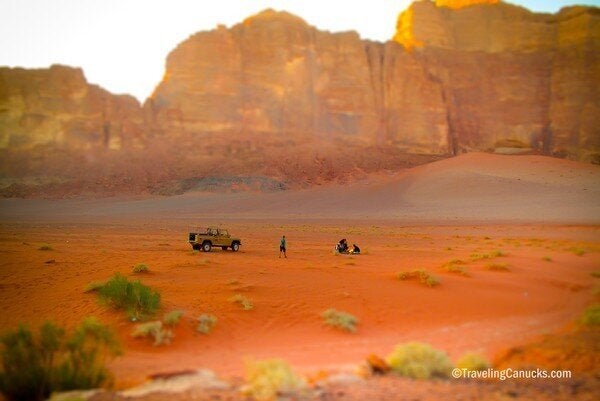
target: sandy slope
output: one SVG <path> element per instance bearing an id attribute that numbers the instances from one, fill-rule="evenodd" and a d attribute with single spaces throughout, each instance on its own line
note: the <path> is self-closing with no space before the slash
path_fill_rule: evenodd
<path id="1" fill-rule="evenodd" d="M 41 218 L 86 217 L 185 218 L 310 218 L 371 219 L 463 223 L 467 221 L 509 222 L 600 223 L 600 166 L 540 156 L 513 156 L 472 153 L 414 168 L 395 174 L 371 176 L 353 184 L 341 185 L 330 185 L 303 190 L 272 193 L 189 193 L 181 196 L 161 198 L 49 201 L 1 199 L 0 217 L 5 219 L 27 220 Z"/>
<path id="2" fill-rule="evenodd" d="M 599 267 L 600 167 L 537 156 L 505 156 L 470 154 L 388 176 L 379 176 L 347 186 L 330 186 L 301 191 L 269 194 L 192 194 L 170 198 L 48 201 L 44 200 L 2 200 L 0 215 L 0 327 L 14 327 L 21 321 L 36 325 L 49 318 L 71 327 L 84 316 L 95 315 L 116 329 L 127 353 L 111 364 L 121 386 L 137 383 L 153 372 L 205 367 L 224 375 L 240 375 L 245 358 L 283 357 L 305 373 L 359 363 L 369 353 L 386 354 L 400 341 L 425 341 L 445 350 L 454 358 L 467 351 L 479 351 L 491 357 L 506 348 L 572 323 L 593 297 L 594 280 L 589 274 Z M 186 317 L 176 329 L 174 343 L 166 348 L 131 338 L 132 324 L 122 315 L 98 304 L 94 295 L 82 292 L 88 282 L 110 278 L 116 271 L 140 280 L 162 292 L 164 311 L 182 309 Z M 242 252 L 192 253 L 186 241 L 187 223 L 222 222 L 243 238 Z M 330 307 L 348 311 L 361 319 L 357 334 L 342 333 L 324 325 L 319 313 Z M 441 279 L 440 287 L 429 288 L 412 281 L 398 281 L 396 272 L 418 268 L 427 270 Z M 355 257 L 333 255 L 332 245 L 342 237 L 358 242 L 366 253 Z M 207 337 L 195 331 L 195 318 L 203 312 L 218 316 L 217 329 Z M 253 300 L 256 309 L 245 312 L 227 299 L 238 292 Z M 469 276 L 447 272 L 443 265 L 454 258 L 463 260 Z M 277 259 L 278 237 L 287 234 L 290 259 Z M 147 262 L 152 273 L 134 277 L 132 265 Z M 491 259 L 472 260 L 473 254 L 486 254 L 498 249 L 507 255 Z M 509 271 L 489 271 L 489 263 L 504 263 Z M 37 250 L 41 243 L 52 244 L 52 251 Z"/>

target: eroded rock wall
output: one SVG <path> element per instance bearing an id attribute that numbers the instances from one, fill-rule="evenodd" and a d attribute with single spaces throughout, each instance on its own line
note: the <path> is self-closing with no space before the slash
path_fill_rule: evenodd
<path id="1" fill-rule="evenodd" d="M 505 147 L 532 148 L 544 153 L 586 161 L 600 162 L 599 86 L 600 14 L 598 8 L 582 7 L 565 8 L 555 15 L 533 13 L 523 8 L 504 3 L 473 5 L 453 8 L 439 7 L 427 0 L 414 2 L 399 18 L 395 40 L 411 51 L 433 77 L 439 81 L 444 91 L 450 126 L 450 133 L 456 151 L 489 150 Z"/>
<path id="2" fill-rule="evenodd" d="M 55 65 L 47 69 L 30 70 L 18 68 L 0 68 L 0 149 L 26 149 L 41 145 L 51 144 L 73 149 L 105 148 L 114 149 L 140 145 L 143 137 L 143 118 L 140 105 L 136 99 L 127 95 L 114 95 L 97 86 L 88 84 L 81 69 Z"/>

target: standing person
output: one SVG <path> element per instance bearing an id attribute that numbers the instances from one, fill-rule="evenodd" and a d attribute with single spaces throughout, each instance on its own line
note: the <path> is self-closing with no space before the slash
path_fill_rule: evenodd
<path id="1" fill-rule="evenodd" d="M 280 251 L 279 258 L 281 258 L 281 253 L 283 253 L 284 257 L 287 258 L 286 251 L 286 240 L 285 235 L 283 235 L 280 241 Z"/>

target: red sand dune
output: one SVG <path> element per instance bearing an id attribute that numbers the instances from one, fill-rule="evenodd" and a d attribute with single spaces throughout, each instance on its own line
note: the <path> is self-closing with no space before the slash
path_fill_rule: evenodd
<path id="1" fill-rule="evenodd" d="M 36 325 L 48 318 L 69 326 L 92 314 L 116 328 L 126 353 L 111 364 L 121 387 L 136 383 L 155 372 L 205 367 L 227 376 L 241 374 L 244 358 L 282 357 L 305 372 L 356 364 L 372 353 L 387 355 L 396 343 L 417 340 L 447 350 L 454 359 L 465 351 L 479 351 L 491 357 L 506 348 L 572 323 L 591 300 L 594 280 L 589 274 L 599 267 L 599 167 L 537 156 L 504 156 L 470 154 L 386 176 L 381 175 L 347 186 L 332 186 L 272 194 L 191 194 L 171 198 L 49 201 L 1 200 L 0 254 L 1 327 L 13 327 L 22 321 Z M 186 316 L 176 329 L 173 344 L 159 348 L 130 336 L 133 326 L 123 315 L 99 305 L 94 295 L 82 292 L 88 282 L 110 278 L 115 272 L 139 279 L 161 291 L 165 311 L 182 309 Z M 193 253 L 186 241 L 187 224 L 223 223 L 243 239 L 242 252 Z M 319 313 L 330 307 L 350 312 L 360 319 L 357 333 L 351 335 L 324 326 Z M 441 278 L 441 285 L 433 288 L 395 278 L 398 271 L 422 268 Z M 331 248 L 342 236 L 358 243 L 366 253 L 359 256 L 335 256 Z M 204 312 L 218 316 L 217 328 L 207 337 L 196 332 L 194 319 Z M 447 272 L 442 266 L 452 259 L 465 260 L 469 277 Z M 227 299 L 239 292 L 252 300 L 256 309 L 245 312 Z M 289 241 L 289 259 L 277 259 L 278 237 L 284 233 Z M 485 254 L 500 249 L 507 256 L 471 261 L 473 253 Z M 143 261 L 150 267 L 150 275 L 132 275 L 132 266 Z M 489 271 L 488 263 L 505 263 L 509 271 Z M 51 243 L 52 251 L 38 251 L 40 243 Z"/>
<path id="2" fill-rule="evenodd" d="M 372 175 L 355 183 L 318 186 L 306 190 L 284 191 L 272 193 L 190 193 L 180 196 L 127 199 L 71 200 L 58 201 L 46 200 L 22 200 L 8 199 L 0 201 L 0 217 L 11 220 L 34 220 L 38 218 L 62 220 L 66 218 L 79 220 L 101 218 L 141 218 L 145 219 L 174 218 L 221 220 L 229 218 L 295 219 L 330 218 L 346 220 L 375 219 L 385 221 L 448 223 L 483 222 L 513 222 L 597 224 L 600 220 L 600 166 L 541 156 L 514 156 L 471 153 L 395 173 Z"/>

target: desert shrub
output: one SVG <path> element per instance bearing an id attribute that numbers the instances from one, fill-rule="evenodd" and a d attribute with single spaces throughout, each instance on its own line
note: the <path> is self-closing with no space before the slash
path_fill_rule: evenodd
<path id="1" fill-rule="evenodd" d="M 217 318 L 213 315 L 207 314 L 203 314 L 199 316 L 197 320 L 198 320 L 197 331 L 204 334 L 209 334 L 213 329 L 216 325 L 217 321 Z"/>
<path id="2" fill-rule="evenodd" d="M 64 391 L 99 387 L 110 382 L 111 377 L 109 371 L 103 366 L 107 359 L 116 355 L 121 351 L 111 330 L 92 318 L 85 319 L 68 337 L 64 329 L 50 322 L 46 322 L 41 326 L 37 335 L 33 333 L 24 325 L 13 331 L 6 331 L 0 337 L 1 348 L 0 355 L 2 368 L 0 372 L 0 390 L 8 400 L 44 400 L 54 391 Z"/>
<path id="3" fill-rule="evenodd" d="M 410 377 L 420 379 L 427 379 L 433 377 L 448 377 L 453 369 L 452 363 L 445 352 L 436 349 L 427 344 L 416 342 L 411 342 L 398 345 L 386 359 L 392 370 L 394 372 L 402 376 Z"/>
<path id="4" fill-rule="evenodd" d="M 143 263 L 137 263 L 133 268 L 133 273 L 148 273 L 149 271 L 149 269 L 147 265 Z"/>
<path id="5" fill-rule="evenodd" d="M 509 271 L 508 265 L 505 263 L 490 263 L 486 265 L 486 267 L 488 270 L 497 271 Z"/>
<path id="6" fill-rule="evenodd" d="M 114 277 L 109 280 L 99 289 L 98 294 L 100 300 L 115 309 L 120 310 L 125 310 L 133 320 L 145 319 L 154 314 L 160 307 L 160 294 L 149 287 L 144 285 L 139 281 L 130 282 L 124 277 L 117 273 Z"/>
<path id="7" fill-rule="evenodd" d="M 580 319 L 580 324 L 587 326 L 600 326 L 600 304 L 594 304 L 587 308 L 582 315 Z"/>
<path id="8" fill-rule="evenodd" d="M 267 401 L 276 400 L 279 395 L 291 394 L 301 390 L 306 386 L 305 382 L 298 376 L 293 371 L 287 362 L 280 359 L 270 359 L 261 361 L 248 361 L 245 363 L 246 379 L 246 384 L 243 388 L 243 393 L 259 401 Z"/>
<path id="9" fill-rule="evenodd" d="M 569 251 L 578 256 L 582 256 L 586 253 L 585 249 L 578 247 L 572 247 L 568 249 Z"/>
<path id="10" fill-rule="evenodd" d="M 444 270 L 445 270 L 451 273 L 455 273 L 460 274 L 466 276 L 468 276 L 467 268 L 463 266 L 467 263 L 459 259 L 453 259 L 443 265 Z"/>
<path id="11" fill-rule="evenodd" d="M 100 361 L 110 355 L 116 355 L 120 353 L 120 348 L 112 332 L 109 328 L 93 318 L 88 318 L 77 327 L 70 338 L 66 343 L 66 357 L 59 367 L 59 387 L 64 390 L 69 390 L 98 387 L 111 378 L 109 373 Z"/>
<path id="12" fill-rule="evenodd" d="M 85 293 L 94 292 L 98 291 L 103 287 L 105 283 L 101 281 L 93 281 L 89 283 L 88 283 L 84 290 Z"/>
<path id="13" fill-rule="evenodd" d="M 50 245 L 46 243 L 44 244 L 42 244 L 38 249 L 38 250 L 45 251 L 49 251 L 53 250 L 53 247 Z"/>
<path id="14" fill-rule="evenodd" d="M 402 280 L 406 280 L 412 277 L 411 272 L 405 271 L 398 273 L 397 274 L 398 279 Z"/>
<path id="15" fill-rule="evenodd" d="M 600 270 L 596 270 L 598 271 L 595 271 L 589 274 L 593 277 L 596 278 L 600 278 Z"/>
<path id="16" fill-rule="evenodd" d="M 474 353 L 466 353 L 458 359 L 456 363 L 456 367 L 460 369 L 466 369 L 472 371 L 485 370 L 491 367 L 489 362 L 486 357 L 480 354 Z"/>
<path id="17" fill-rule="evenodd" d="M 356 317 L 346 312 L 341 311 L 331 308 L 329 308 L 321 314 L 324 320 L 326 325 L 343 330 L 349 332 L 356 332 L 356 326 L 359 322 Z"/>
<path id="18" fill-rule="evenodd" d="M 237 303 L 245 310 L 252 310 L 254 307 L 252 301 L 249 299 L 240 294 L 236 294 L 230 298 L 229 299 L 230 302 Z"/>
<path id="19" fill-rule="evenodd" d="M 506 256 L 506 255 L 503 251 L 499 250 L 494 250 L 488 253 L 474 253 L 470 255 L 470 260 L 475 261 L 485 259 L 490 259 L 498 257 Z"/>
<path id="20" fill-rule="evenodd" d="M 401 280 L 418 279 L 420 283 L 428 286 L 429 287 L 433 287 L 439 285 L 441 282 L 437 277 L 432 275 L 428 272 L 422 269 L 416 269 L 418 270 L 400 272 L 396 276 Z"/>
<path id="21" fill-rule="evenodd" d="M 164 324 L 171 327 L 177 325 L 179 322 L 184 313 L 180 310 L 174 310 L 170 312 L 169 312 L 164 315 L 163 320 Z"/>
<path id="22" fill-rule="evenodd" d="M 160 321 L 153 321 L 149 322 L 143 323 L 136 325 L 131 335 L 136 338 L 150 338 L 154 340 L 153 346 L 158 346 L 166 344 L 170 344 L 173 337 L 173 334 L 171 330 L 163 327 L 163 323 Z"/>
<path id="23" fill-rule="evenodd" d="M 548 256 L 544 256 L 542 259 L 545 261 L 550 262 L 552 262 L 552 258 Z"/>

